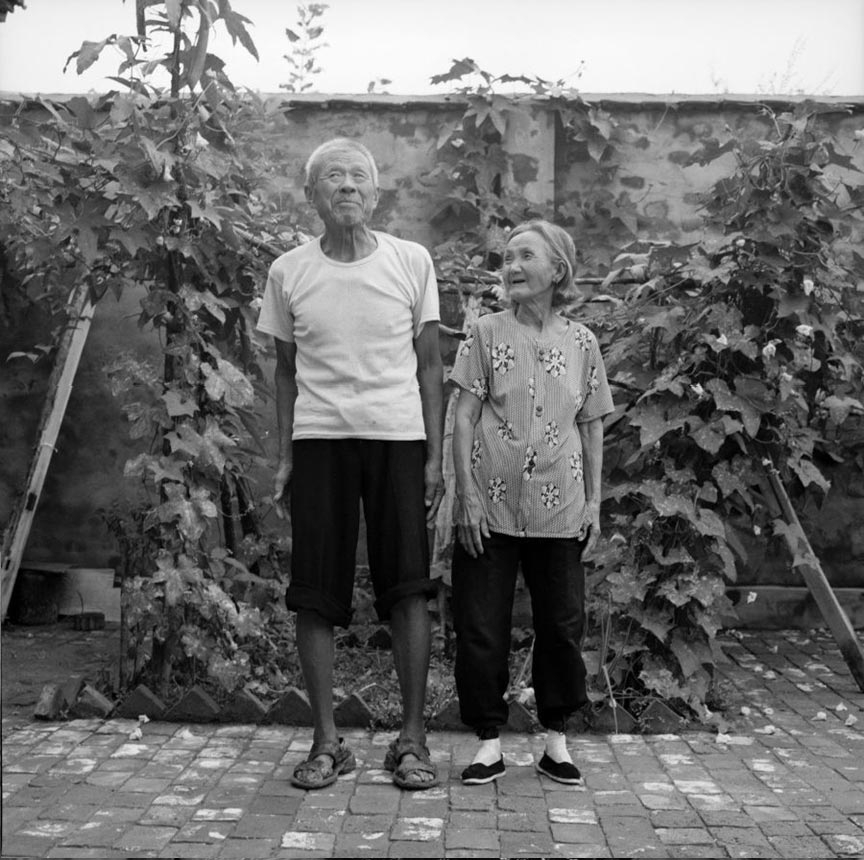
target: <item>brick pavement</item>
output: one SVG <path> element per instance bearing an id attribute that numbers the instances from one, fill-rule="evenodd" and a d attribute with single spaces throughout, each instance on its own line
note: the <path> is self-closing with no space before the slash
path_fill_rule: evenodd
<path id="1" fill-rule="evenodd" d="M 288 776 L 310 747 L 311 730 L 270 726 L 146 723 L 135 738 L 137 722 L 117 719 L 4 726 L 2 856 L 64 858 L 156 857 L 191 858 L 398 857 L 864 857 L 864 701 L 831 639 L 822 632 L 774 631 L 728 635 L 725 644 L 732 661 L 722 666 L 723 684 L 736 714 L 726 733 L 699 731 L 660 735 L 582 735 L 571 742 L 587 784 L 582 790 L 558 785 L 536 775 L 532 763 L 542 747 L 542 736 L 503 736 L 507 776 L 490 786 L 464 787 L 457 777 L 473 751 L 473 737 L 461 732 L 432 733 L 429 740 L 444 780 L 439 788 L 419 793 L 399 792 L 380 768 L 391 733 L 345 732 L 358 758 L 358 769 L 323 791 L 305 793 L 290 786 Z"/>

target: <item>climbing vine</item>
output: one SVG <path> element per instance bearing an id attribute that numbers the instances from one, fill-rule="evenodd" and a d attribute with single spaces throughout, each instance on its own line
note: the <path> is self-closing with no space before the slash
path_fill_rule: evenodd
<path id="1" fill-rule="evenodd" d="M 791 112 L 763 110 L 765 136 L 758 140 L 734 135 L 704 139 L 690 152 L 688 163 L 705 165 L 732 154 L 735 168 L 702 196 L 706 240 L 686 246 L 643 239 L 637 206 L 626 190 L 612 191 L 628 145 L 649 146 L 651 139 L 560 85 L 524 76 L 493 77 L 465 58 L 432 82 L 474 80 L 458 90 L 468 103 L 463 116 L 439 141 L 446 182 L 441 212 L 459 226 L 451 239 L 436 250 L 443 281 L 461 291 L 470 316 L 501 308 L 500 255 L 508 230 L 527 217 L 549 217 L 571 230 L 581 248 L 583 269 L 600 275 L 582 278 L 587 294 L 566 312 L 588 324 L 599 337 L 615 393 L 616 412 L 606 420 L 604 538 L 589 571 L 588 590 L 592 626 L 586 647 L 595 700 L 627 704 L 637 715 L 653 697 L 676 703 L 683 715 L 715 722 L 717 631 L 735 619 L 725 588 L 750 561 L 742 532 L 767 538 L 788 528 L 766 490 L 765 465 L 776 463 L 795 496 L 821 498 L 830 486 L 824 468 L 837 462 L 864 469 L 859 442 L 862 411 L 861 333 L 864 260 L 855 248 L 863 233 L 861 184 L 854 161 L 823 135 L 818 108 L 806 104 Z M 513 194 L 507 181 L 526 154 L 509 153 L 501 143 L 515 114 L 539 108 L 553 114 L 565 144 L 564 163 L 579 171 L 578 190 L 541 208 Z M 522 96 L 499 96 L 495 87 L 516 82 L 531 91 Z M 825 168 L 842 171 L 842 182 L 828 176 Z"/>

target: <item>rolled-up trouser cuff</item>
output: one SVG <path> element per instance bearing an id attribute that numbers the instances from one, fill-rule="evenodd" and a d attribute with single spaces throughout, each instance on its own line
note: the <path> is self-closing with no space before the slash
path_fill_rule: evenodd
<path id="1" fill-rule="evenodd" d="M 392 608 L 404 598 L 415 595 L 424 596 L 428 599 L 437 595 L 439 581 L 426 578 L 422 578 L 400 583 L 389 589 L 376 599 L 374 604 L 378 617 L 382 622 L 390 619 Z"/>
<path id="2" fill-rule="evenodd" d="M 290 584 L 285 595 L 285 602 L 288 609 L 293 611 L 308 610 L 315 611 L 334 626 L 345 628 L 349 627 L 353 614 L 353 609 L 346 609 L 335 601 L 319 591 L 305 586 Z"/>

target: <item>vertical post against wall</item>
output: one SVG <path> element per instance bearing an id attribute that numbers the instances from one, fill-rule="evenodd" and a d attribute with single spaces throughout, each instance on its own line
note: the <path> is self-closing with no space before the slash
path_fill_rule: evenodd
<path id="1" fill-rule="evenodd" d="M 0 552 L 0 621 L 5 618 L 38 503 L 65 413 L 75 376 L 92 321 L 95 306 L 90 299 L 88 284 L 83 283 L 70 296 L 67 310 L 68 322 L 60 343 L 51 375 L 40 421 L 37 446 L 31 461 L 25 490 L 3 536 L 2 552 Z"/>
<path id="2" fill-rule="evenodd" d="M 553 209 L 555 202 L 556 140 L 555 113 L 542 106 L 536 105 L 521 111 L 509 111 L 507 126 L 503 141 L 503 148 L 511 157 L 510 175 L 506 179 L 509 187 L 520 192 L 532 203 L 541 208 Z"/>

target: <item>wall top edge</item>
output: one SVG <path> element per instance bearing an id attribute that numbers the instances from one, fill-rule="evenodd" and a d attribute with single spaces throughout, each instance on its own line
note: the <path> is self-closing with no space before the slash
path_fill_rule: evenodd
<path id="1" fill-rule="evenodd" d="M 840 109 L 864 110 L 864 94 L 843 96 L 814 96 L 810 95 L 772 96 L 745 93 L 703 94 L 598 93 L 577 93 L 577 98 L 594 105 L 602 106 L 647 109 L 753 107 L 767 106 L 784 109 L 808 102 Z M 462 94 L 407 95 L 317 93 L 258 93 L 259 97 L 267 101 L 281 101 L 286 108 L 301 109 L 305 107 L 346 108 L 362 108 L 367 107 L 401 109 L 408 107 L 420 107 L 446 110 L 467 103 Z M 101 97 L 108 94 L 92 93 L 20 93 L 0 91 L 0 102 L 11 103 L 28 102 L 41 98 L 62 102 L 82 95 Z M 536 103 L 541 104 L 546 99 L 538 98 Z M 531 94 L 517 94 L 529 99 Z"/>

